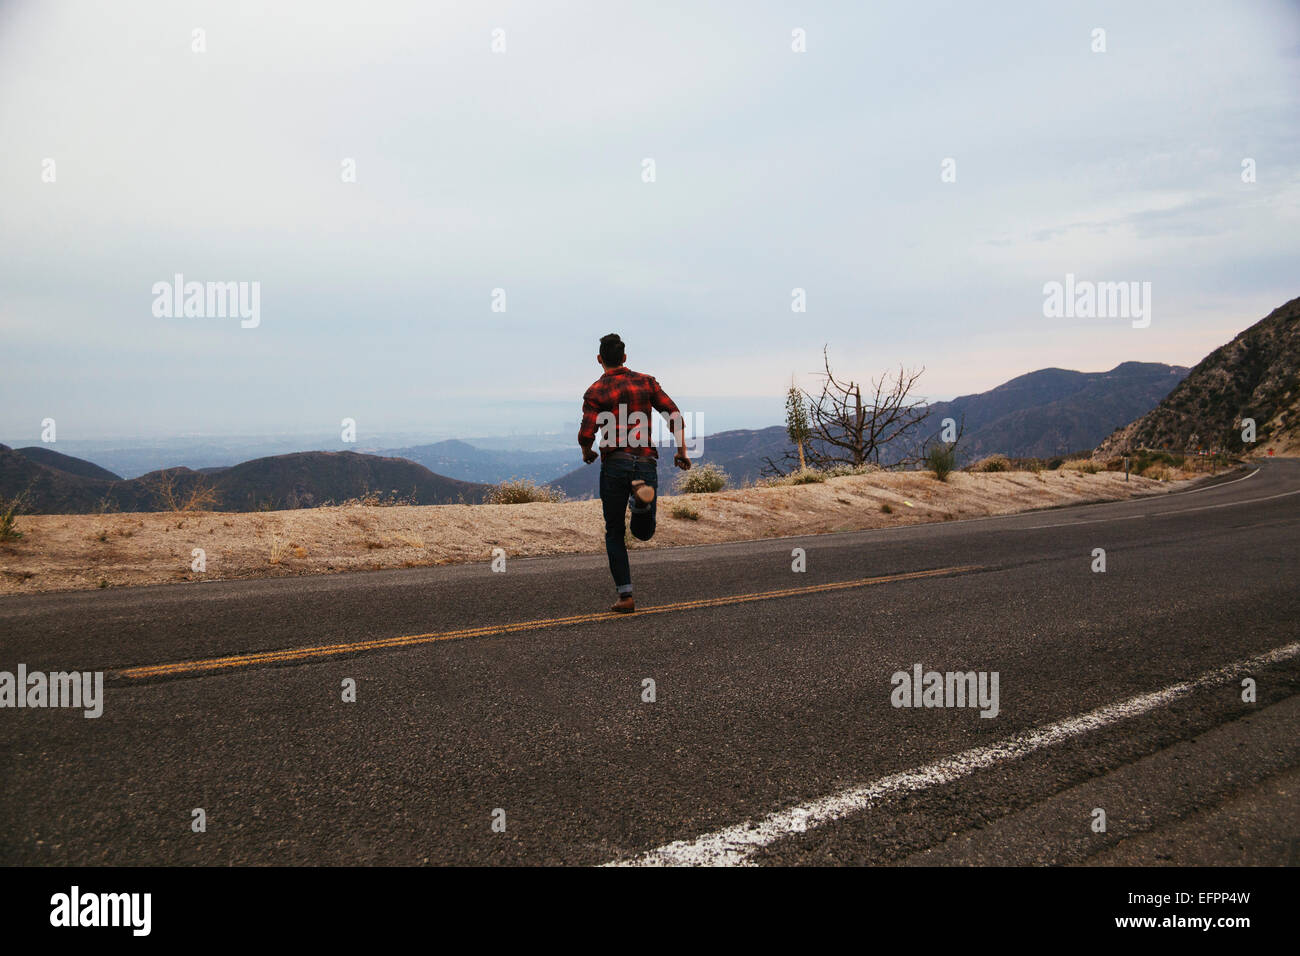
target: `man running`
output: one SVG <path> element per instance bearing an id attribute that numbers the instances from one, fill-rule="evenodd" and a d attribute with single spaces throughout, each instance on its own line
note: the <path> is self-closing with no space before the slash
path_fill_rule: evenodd
<path id="1" fill-rule="evenodd" d="M 585 391 L 582 418 L 578 439 L 585 463 L 594 462 L 598 456 L 593 446 L 599 428 L 604 430 L 601 446 L 600 492 L 605 523 L 605 539 L 610 571 L 615 581 L 618 598 L 611 611 L 631 614 L 635 608 L 625 536 L 625 514 L 631 499 L 630 533 L 640 540 L 650 540 L 655 530 L 657 501 L 658 453 L 652 441 L 650 416 L 653 408 L 666 417 L 676 443 L 675 464 L 684 471 L 692 467 L 685 448 L 683 419 L 678 409 L 654 377 L 625 368 L 625 345 L 617 333 L 602 336 L 597 359 L 605 374 Z"/>

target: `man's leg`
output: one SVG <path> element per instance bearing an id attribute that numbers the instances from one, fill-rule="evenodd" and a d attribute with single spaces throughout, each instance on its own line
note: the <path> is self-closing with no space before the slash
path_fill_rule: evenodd
<path id="1" fill-rule="evenodd" d="M 657 492 L 658 471 L 656 459 L 650 458 L 635 463 L 634 479 L 642 480 L 656 490 L 655 497 L 648 506 L 642 505 L 634 496 L 632 500 L 630 528 L 633 537 L 643 541 L 650 540 L 655 533 L 658 497 Z"/>
<path id="2" fill-rule="evenodd" d="M 619 462 L 602 462 L 600 477 L 600 492 L 606 531 L 605 538 L 609 568 L 620 597 L 632 594 L 632 588 L 629 563 L 625 540 L 625 519 L 628 503 L 632 473 L 631 463 Z"/>

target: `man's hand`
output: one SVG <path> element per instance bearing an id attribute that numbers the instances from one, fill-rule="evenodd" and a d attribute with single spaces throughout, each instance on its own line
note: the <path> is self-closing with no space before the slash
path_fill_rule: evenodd
<path id="1" fill-rule="evenodd" d="M 592 448 L 584 448 L 582 451 L 582 455 L 584 463 L 589 464 L 595 461 L 599 458 L 599 453 Z"/>
<path id="2" fill-rule="evenodd" d="M 685 451 L 678 451 L 674 457 L 674 464 L 682 470 L 690 470 L 691 466 L 691 462 Z"/>

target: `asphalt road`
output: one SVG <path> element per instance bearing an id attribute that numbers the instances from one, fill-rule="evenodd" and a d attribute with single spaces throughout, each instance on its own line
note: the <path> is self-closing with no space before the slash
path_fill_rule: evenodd
<path id="1" fill-rule="evenodd" d="M 991 864 L 1300 863 L 1300 587 L 1300 461 L 1269 461 L 1185 494 L 889 530 L 633 553 L 639 612 L 631 617 L 601 614 L 613 597 L 603 555 L 511 560 L 504 574 L 476 565 L 263 581 L 221 582 L 0 598 L 0 669 L 107 671 L 103 716 L 93 720 L 72 709 L 0 709 L 0 862 L 8 864 L 599 864 L 613 862 L 800 864 Z M 893 673 L 925 670 L 998 673 L 998 714 L 988 718 L 972 707 L 892 707 Z M 806 550 L 806 572 L 792 572 L 793 548 Z M 1255 680 L 1257 700 L 1243 702 L 1243 678 Z M 356 702 L 341 700 L 346 678 L 356 680 Z M 1105 549 L 1106 572 L 1093 572 L 1095 548 Z M 196 807 L 206 814 L 206 832 L 191 828 Z"/>

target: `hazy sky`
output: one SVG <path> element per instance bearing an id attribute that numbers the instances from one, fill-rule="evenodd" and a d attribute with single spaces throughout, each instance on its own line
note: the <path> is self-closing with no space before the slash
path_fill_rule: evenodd
<path id="1" fill-rule="evenodd" d="M 681 404 L 718 428 L 776 424 L 789 375 L 814 371 L 827 342 L 839 371 L 863 377 L 892 365 L 925 366 L 924 392 L 934 399 L 983 390 L 1028 370 L 1055 365 L 1095 372 L 1129 359 L 1191 364 L 1300 290 L 1300 5 L 1293 2 L 684 3 L 87 2 L 0 0 L 0 438 L 29 443 L 52 416 L 62 438 L 335 429 L 348 416 L 366 431 L 402 429 L 466 435 L 560 427 L 598 372 L 593 357 L 599 335 L 617 329 L 629 343 L 630 366 L 654 372 Z M 1082 280 L 1151 282 L 1151 327 L 1113 319 L 1044 318 L 1043 286 L 1072 272 Z M 179 273 L 188 280 L 260 282 L 260 325 L 242 329 L 238 318 L 155 317 L 152 286 Z M 807 312 L 791 312 L 793 288 L 806 289 Z M 1244 158 L 1255 160 L 1256 183 L 1241 181 Z M 955 159 L 956 182 L 941 181 L 944 159 Z M 806 31 L 806 53 L 791 50 L 795 29 Z M 506 312 L 491 310 L 496 288 L 506 290 Z M 343 160 L 355 160 L 356 182 L 343 182 Z M 643 182 L 644 159 L 654 159 L 656 181 Z M 1095 28 L 1105 30 L 1105 52 L 1093 52 Z"/>

